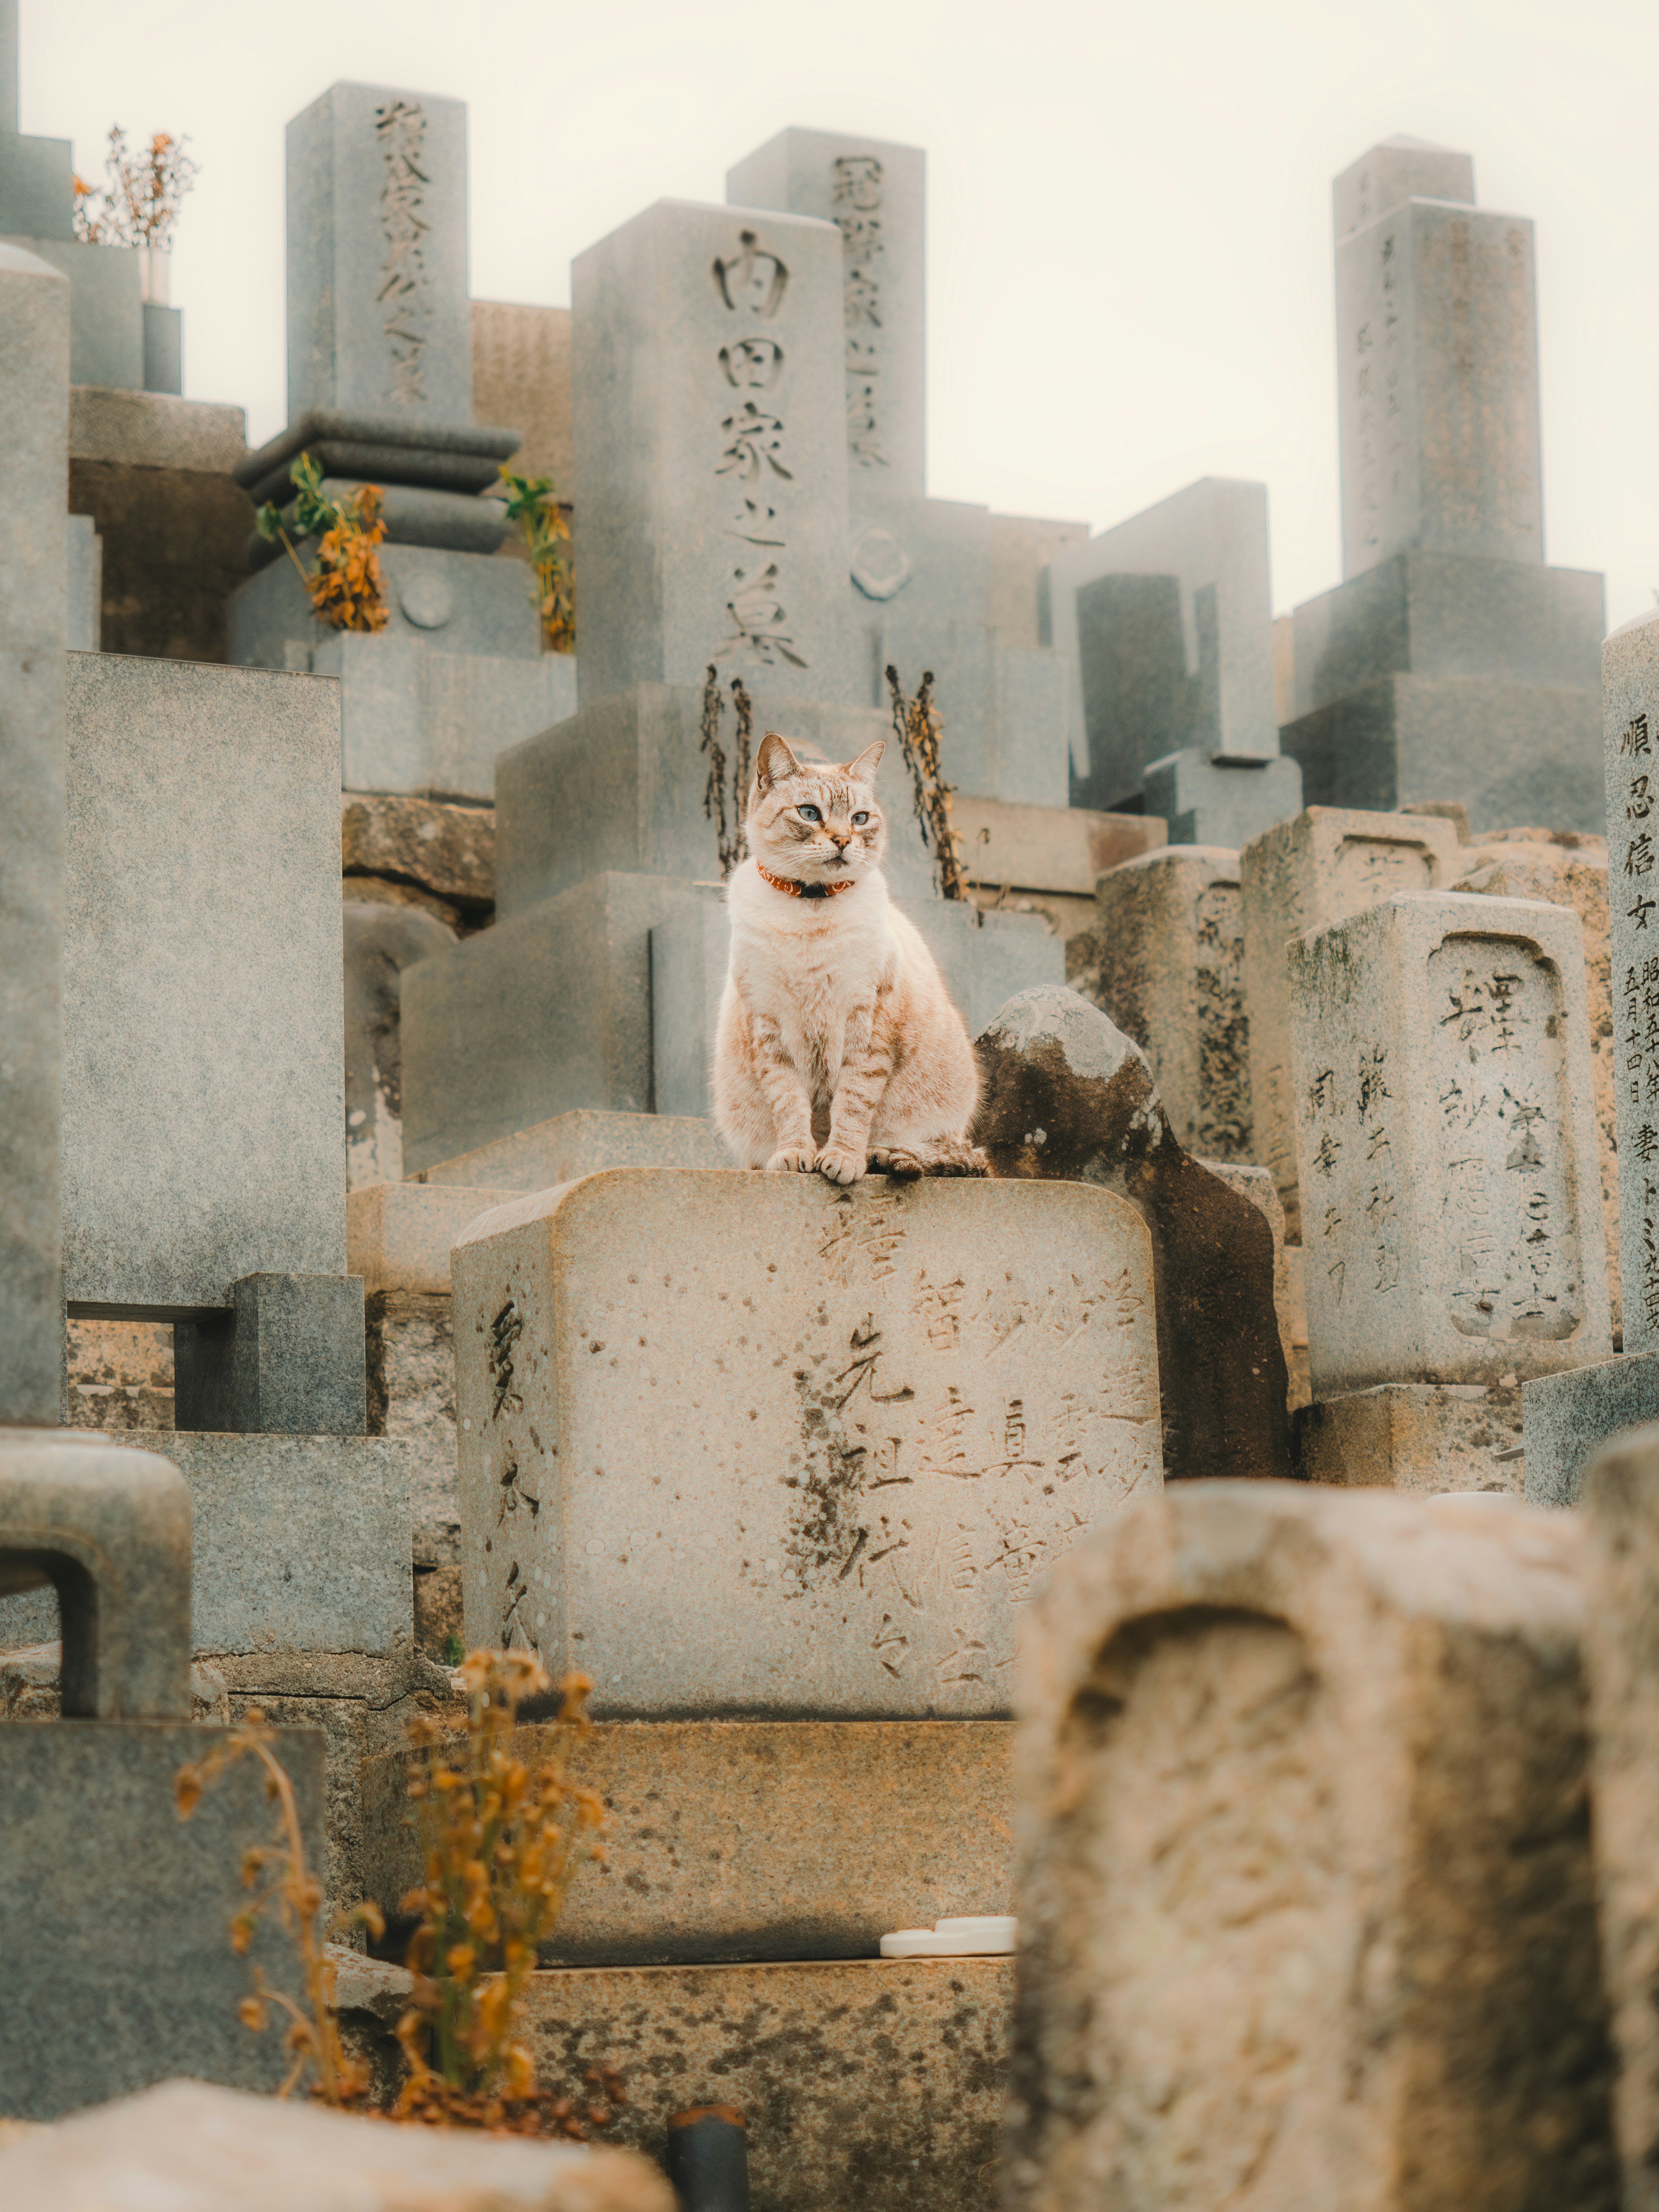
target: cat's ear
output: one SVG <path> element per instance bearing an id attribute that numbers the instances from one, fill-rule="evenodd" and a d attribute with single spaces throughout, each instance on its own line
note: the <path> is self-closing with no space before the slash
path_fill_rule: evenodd
<path id="1" fill-rule="evenodd" d="M 877 739 L 846 768 L 845 773 L 851 781 L 873 786 L 876 773 L 885 750 L 885 739 Z"/>
<path id="2" fill-rule="evenodd" d="M 768 731 L 762 743 L 756 763 L 756 779 L 757 788 L 763 792 L 772 785 L 801 773 L 800 766 L 785 738 L 777 732 Z"/>

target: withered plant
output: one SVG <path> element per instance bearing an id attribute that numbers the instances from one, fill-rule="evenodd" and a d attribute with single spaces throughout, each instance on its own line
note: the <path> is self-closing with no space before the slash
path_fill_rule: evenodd
<path id="1" fill-rule="evenodd" d="M 231 1920 L 231 1947 L 239 1956 L 250 1950 L 260 1917 L 270 1914 L 294 1942 L 303 1975 L 304 2004 L 269 1986 L 258 1965 L 252 1966 L 253 1988 L 237 2008 L 243 2024 L 258 2033 L 267 2029 L 273 2008 L 288 2018 L 283 2040 L 290 2067 L 278 2094 L 285 2097 L 309 2074 L 313 2095 L 337 2109 L 362 2104 L 369 2086 L 369 2069 L 343 2052 L 334 2004 L 336 1970 L 328 1958 L 319 1923 L 323 1898 L 321 1885 L 307 1863 L 292 1782 L 275 1752 L 276 1735 L 258 1709 L 250 1709 L 244 1722 L 198 1761 L 185 1765 L 174 1778 L 175 1803 L 180 1820 L 191 1818 L 205 1790 L 233 1765 L 251 1757 L 263 1768 L 264 1797 L 277 1809 L 274 1840 L 244 1851 L 240 1875 L 252 1901 Z M 385 1929 L 379 1907 L 365 1901 L 337 1916 L 328 1932 L 339 1933 L 361 1923 L 378 1937 Z"/>
<path id="2" fill-rule="evenodd" d="M 386 629 L 388 619 L 383 577 L 376 549 L 385 539 L 386 526 L 380 513 L 381 490 L 365 484 L 337 501 L 325 494 L 319 466 L 308 453 L 301 453 L 291 467 L 297 534 L 318 539 L 317 566 L 308 572 L 301 561 L 276 505 L 267 503 L 256 513 L 256 526 L 261 538 L 283 545 L 306 587 L 313 614 L 331 629 L 371 634 Z"/>
<path id="3" fill-rule="evenodd" d="M 915 812 L 925 848 L 933 853 L 935 886 L 945 900 L 966 901 L 968 896 L 960 833 L 952 822 L 953 787 L 944 780 L 941 755 L 942 719 L 933 700 L 933 673 L 925 671 L 915 700 L 907 700 L 896 667 L 889 664 L 884 672 L 892 703 L 892 725 L 913 783 Z"/>
<path id="4" fill-rule="evenodd" d="M 121 125 L 111 126 L 105 166 L 107 181 L 101 188 L 75 176 L 74 230 L 82 242 L 167 251 L 171 246 L 184 198 L 192 187 L 198 167 L 184 150 L 187 139 L 156 132 L 143 150 L 130 151 Z"/>
<path id="5" fill-rule="evenodd" d="M 704 797 L 705 817 L 715 824 L 721 878 L 726 879 L 748 853 L 744 817 L 752 765 L 753 703 L 740 678 L 732 679 L 736 725 L 728 793 L 727 760 L 719 737 L 725 708 L 715 667 L 711 664 L 707 669 L 701 716 L 702 749 L 709 763 Z"/>
<path id="6" fill-rule="evenodd" d="M 575 622 L 574 603 L 574 568 L 569 550 L 570 532 L 550 477 L 528 477 L 513 474 L 503 465 L 499 471 L 507 491 L 506 514 L 520 528 L 538 584 L 538 607 L 544 650 L 568 653 L 575 652 Z"/>
<path id="7" fill-rule="evenodd" d="M 409 1791 L 415 1808 L 425 1880 L 402 1907 L 421 1917 L 406 1960 L 414 1977 L 413 2001 L 396 2031 L 410 2071 L 395 2112 L 402 2119 L 584 2137 L 623 2101 L 620 2078 L 609 2068 L 589 2069 L 590 2105 L 538 2087 L 533 2059 L 522 2040 L 523 1991 L 580 1866 L 605 1855 L 597 1837 L 605 1817 L 598 1793 L 572 1782 L 570 1757 L 592 1725 L 584 1709 L 592 1682 L 578 1674 L 563 1680 L 557 1718 L 542 1731 L 532 1765 L 513 1741 L 521 1701 L 551 1689 L 550 1678 L 527 1653 L 472 1651 L 460 1668 L 470 1703 L 466 1738 L 459 1743 L 430 1716 L 417 1717 L 409 1733 L 416 1754 Z"/>

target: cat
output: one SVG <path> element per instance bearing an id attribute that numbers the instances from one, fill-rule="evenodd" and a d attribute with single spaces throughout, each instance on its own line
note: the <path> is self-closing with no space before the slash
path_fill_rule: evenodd
<path id="1" fill-rule="evenodd" d="M 885 744 L 878 739 L 848 765 L 802 763 L 783 737 L 769 731 L 760 748 L 744 816 L 750 856 L 733 871 L 727 885 L 732 953 L 718 1024 L 713 1079 L 714 1119 L 732 1155 L 747 1168 L 819 1173 L 838 1186 L 855 1183 L 869 1167 L 901 1176 L 988 1173 L 987 1161 L 966 1137 L 977 1099 L 978 1074 L 966 1030 L 921 934 L 890 903 L 881 866 L 888 836 L 873 779 Z"/>

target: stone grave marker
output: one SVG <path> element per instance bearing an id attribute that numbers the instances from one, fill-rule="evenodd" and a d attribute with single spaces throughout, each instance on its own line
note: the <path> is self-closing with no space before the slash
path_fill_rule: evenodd
<path id="1" fill-rule="evenodd" d="M 1148 1234 L 1123 1200 L 1079 1184 L 1029 1188 L 872 1178 L 843 1194 L 811 1178 L 616 1170 L 514 1202 L 475 1221 L 453 1255 L 467 1638 L 539 1651 L 555 1675 L 577 1665 L 593 1678 L 600 1717 L 978 1717 L 1006 1712 L 1016 1630 L 1033 1589 L 1080 1534 L 1161 1476 L 1156 1334 Z"/>
<path id="2" fill-rule="evenodd" d="M 1249 1009 L 1250 1086 L 1255 1157 L 1271 1170 L 1285 1206 L 1288 1231 L 1299 1238 L 1294 1105 L 1291 1072 L 1286 948 L 1290 940 L 1352 917 L 1382 897 L 1449 887 L 1461 852 L 1453 823 L 1425 817 L 1374 814 L 1321 807 L 1308 809 L 1252 841 L 1239 855 L 1245 1004 Z"/>
<path id="3" fill-rule="evenodd" d="M 1517 1506 L 1218 1481 L 1143 1499 L 1062 1563 L 1035 1609 L 1018 1668 L 1016 1785 L 1020 1951 L 1003 2202 L 1034 2212 L 1076 2212 L 1106 2203 L 1279 2212 L 1293 2203 L 1401 2212 L 1416 2204 L 1609 2206 L 1618 2197 L 1586 1791 L 1577 1530 Z"/>
<path id="4" fill-rule="evenodd" d="M 1533 902 L 1438 893 L 1392 898 L 1292 946 L 1289 957 L 1291 1041 L 1313 1386 L 1316 1398 L 1399 1380 L 1464 1385 L 1544 1373 L 1606 1356 L 1609 1334 L 1580 931 L 1576 915 Z"/>

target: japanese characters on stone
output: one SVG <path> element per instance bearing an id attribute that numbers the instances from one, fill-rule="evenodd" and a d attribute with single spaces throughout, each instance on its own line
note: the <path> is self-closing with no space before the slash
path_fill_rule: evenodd
<path id="1" fill-rule="evenodd" d="M 392 359 L 392 395 L 397 404 L 417 408 L 425 403 L 424 354 L 430 333 L 432 283 L 424 250 L 428 225 L 423 206 L 431 176 L 424 151 L 428 119 L 421 104 L 395 95 L 374 111 L 374 131 L 384 165 L 379 216 L 385 248 L 376 301 L 384 310 L 382 325 Z"/>
<path id="2" fill-rule="evenodd" d="M 1638 1348 L 1633 1324 L 1638 1322 L 1644 1346 L 1659 1328 L 1659 928 L 1653 921 L 1659 902 L 1655 874 L 1656 738 L 1647 712 L 1638 712 L 1621 727 L 1610 760 L 1607 804 L 1609 896 L 1615 949 L 1616 1069 L 1619 1089 L 1621 1204 L 1637 1215 L 1639 1278 L 1629 1282 L 1631 1237 L 1625 1237 L 1627 1349 Z"/>
<path id="3" fill-rule="evenodd" d="M 878 157 L 868 154 L 838 156 L 831 164 L 832 216 L 843 238 L 843 295 L 849 459 L 855 468 L 875 469 L 889 465 L 882 434 L 881 381 L 883 368 L 883 284 L 885 249 L 881 212 L 884 198 L 884 165 Z"/>
<path id="4" fill-rule="evenodd" d="M 734 253 L 714 258 L 714 289 L 732 325 L 715 363 L 724 410 L 720 418 L 716 477 L 731 495 L 724 533 L 737 544 L 728 580 L 727 631 L 713 654 L 715 660 L 804 669 L 810 665 L 793 630 L 782 596 L 788 546 L 789 493 L 795 479 L 787 459 L 787 424 L 778 410 L 786 365 L 785 349 L 771 329 L 789 289 L 789 270 L 782 259 L 765 248 L 755 230 L 744 228 Z"/>

